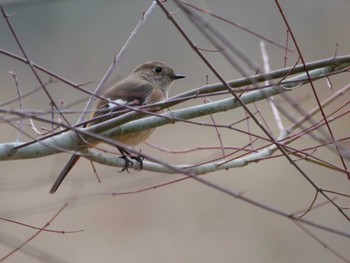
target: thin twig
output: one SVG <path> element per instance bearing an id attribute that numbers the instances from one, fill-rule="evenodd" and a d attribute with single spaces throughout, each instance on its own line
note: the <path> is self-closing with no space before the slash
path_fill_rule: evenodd
<path id="1" fill-rule="evenodd" d="M 275 105 L 275 100 L 273 96 L 272 96 L 268 98 L 269 103 L 278 128 L 279 128 L 280 133 L 284 131 L 285 129 L 283 125 L 281 117 L 276 106 Z M 264 72 L 266 73 L 270 72 L 269 58 L 267 52 L 266 47 L 263 41 L 260 41 L 260 48 L 262 56 L 262 58 L 264 66 Z M 265 84 L 266 85 L 270 85 L 270 81 L 266 79 Z"/>
<path id="2" fill-rule="evenodd" d="M 13 78 L 15 82 L 16 89 L 18 97 L 19 104 L 19 108 L 22 112 L 23 108 L 23 100 L 20 88 L 19 89 L 19 84 L 17 74 L 11 71 L 10 70 L 10 74 Z M 19 126 L 17 135 L 16 139 L 16 143 L 18 143 L 20 141 L 20 137 L 22 132 L 23 126 L 23 121 L 22 117 L 19 121 Z"/>
<path id="3" fill-rule="evenodd" d="M 67 207 L 68 203 L 66 203 L 58 212 L 54 214 L 54 215 L 43 227 L 38 229 L 38 231 L 29 238 L 19 246 L 15 249 L 1 258 L 0 257 L 0 262 L 2 262 L 9 257 L 19 250 L 31 241 L 47 228 L 60 213 Z"/>
<path id="4" fill-rule="evenodd" d="M 220 147 L 222 154 L 223 158 L 225 156 L 224 143 L 223 143 L 221 135 L 217 125 L 216 126 L 216 122 L 212 114 L 208 115 L 213 123 L 214 127 L 215 130 L 219 141 Z M 211 102 L 209 98 L 205 98 L 205 103 Z"/>

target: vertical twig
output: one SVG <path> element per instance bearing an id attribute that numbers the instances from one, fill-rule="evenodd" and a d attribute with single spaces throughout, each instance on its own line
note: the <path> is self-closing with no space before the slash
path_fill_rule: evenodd
<path id="1" fill-rule="evenodd" d="M 13 78 L 15 82 L 16 89 L 18 97 L 20 111 L 21 110 L 22 112 L 23 108 L 23 102 L 22 95 L 20 90 L 19 85 L 17 74 L 12 71 L 9 72 L 9 73 Z M 23 124 L 23 120 L 22 117 L 19 121 L 18 133 L 16 138 L 16 142 L 17 144 L 20 140 L 20 137 L 22 132 Z"/>
<path id="2" fill-rule="evenodd" d="M 246 118 L 247 127 L 249 142 L 249 146 L 252 151 L 254 150 L 253 141 L 255 140 L 252 138 L 252 134 L 250 124 L 250 118 L 247 112 L 244 111 L 244 113 L 246 117 L 245 120 Z"/>
<path id="3" fill-rule="evenodd" d="M 54 105 L 50 102 L 49 104 L 51 108 L 51 121 L 52 119 L 51 126 L 51 130 L 53 133 L 54 129 L 54 124 L 55 126 L 54 121 L 54 116 L 55 118 L 54 109 Z"/>
<path id="4" fill-rule="evenodd" d="M 219 142 L 221 150 L 223 157 L 224 159 L 225 155 L 225 151 L 224 146 L 220 132 L 216 124 L 216 122 L 212 114 L 209 115 L 209 116 L 214 126 Z M 209 103 L 212 101 L 207 97 L 205 97 L 204 100 L 205 103 Z"/>
<path id="5" fill-rule="evenodd" d="M 284 68 L 288 67 L 287 66 L 287 62 L 288 56 L 287 57 L 288 51 L 289 35 L 289 31 L 287 28 L 286 33 L 286 38 L 285 45 L 284 60 Z"/>
<path id="6" fill-rule="evenodd" d="M 269 103 L 278 128 L 281 134 L 285 129 L 283 125 L 281 117 L 277 108 L 275 105 L 275 100 L 273 96 L 272 96 L 268 98 Z M 264 72 L 267 73 L 271 72 L 270 71 L 269 59 L 266 48 L 265 43 L 262 41 L 260 41 L 260 49 L 261 51 L 264 68 Z M 270 85 L 270 81 L 266 79 L 265 84 L 266 86 Z"/>

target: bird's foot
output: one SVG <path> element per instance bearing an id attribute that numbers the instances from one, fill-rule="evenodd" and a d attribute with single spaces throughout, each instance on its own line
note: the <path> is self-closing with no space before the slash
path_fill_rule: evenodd
<path id="1" fill-rule="evenodd" d="M 122 172 L 126 171 L 129 172 L 129 168 L 133 166 L 133 161 L 130 160 L 136 160 L 139 164 L 139 169 L 135 169 L 138 171 L 141 171 L 143 167 L 143 163 L 144 157 L 140 155 L 131 155 L 127 150 L 118 147 L 119 150 L 122 155 L 120 158 L 124 159 L 125 163 L 125 166 L 118 172 Z"/>

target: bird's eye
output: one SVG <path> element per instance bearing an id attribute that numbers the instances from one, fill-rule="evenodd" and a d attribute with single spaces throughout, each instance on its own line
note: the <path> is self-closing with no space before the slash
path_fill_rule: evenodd
<path id="1" fill-rule="evenodd" d="M 158 73 L 162 72 L 162 68 L 157 66 L 153 68 L 153 71 L 157 73 Z"/>

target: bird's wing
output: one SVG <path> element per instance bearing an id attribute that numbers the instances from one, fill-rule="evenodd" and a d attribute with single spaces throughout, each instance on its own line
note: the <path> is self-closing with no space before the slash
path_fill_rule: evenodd
<path id="1" fill-rule="evenodd" d="M 126 80 L 119 83 L 115 86 L 108 90 L 103 96 L 107 100 L 102 100 L 100 99 L 97 103 L 95 108 L 89 119 L 95 119 L 94 121 L 90 122 L 88 126 L 101 122 L 113 117 L 124 114 L 127 112 L 129 112 L 128 107 L 139 106 L 149 103 L 147 98 L 154 93 L 151 91 L 155 90 L 151 84 L 143 82 L 131 81 Z"/>

